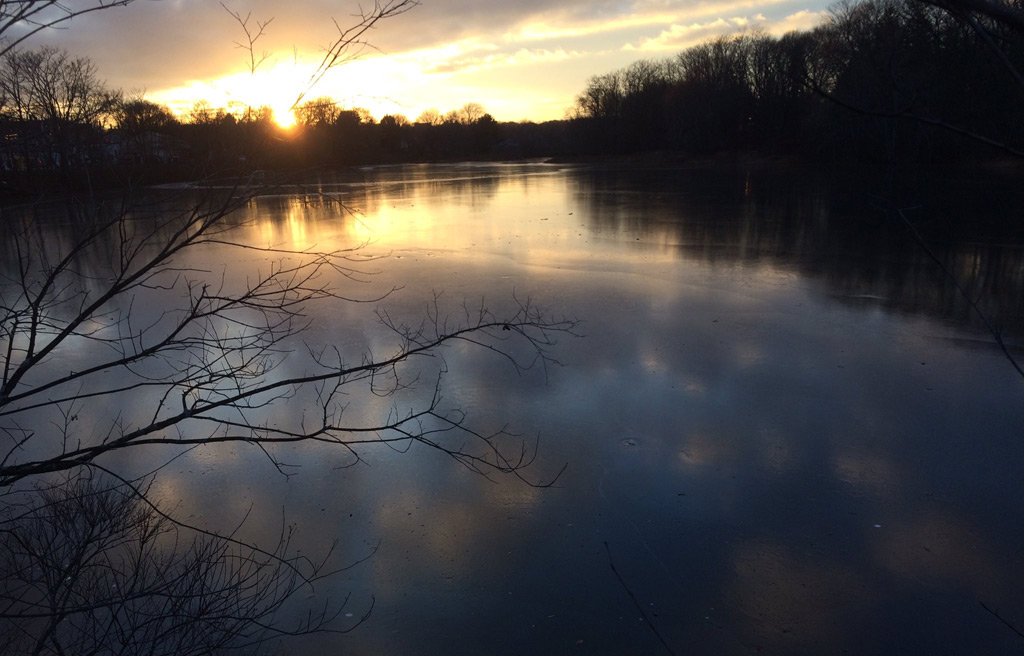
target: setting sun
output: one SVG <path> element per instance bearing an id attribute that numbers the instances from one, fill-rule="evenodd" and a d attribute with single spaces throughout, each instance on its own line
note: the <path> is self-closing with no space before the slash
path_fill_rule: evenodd
<path id="1" fill-rule="evenodd" d="M 272 107 L 274 120 L 281 128 L 290 129 L 294 127 L 296 122 L 294 112 L 290 109 L 288 105 L 283 106 Z"/>
<path id="2" fill-rule="evenodd" d="M 310 74 L 309 66 L 293 62 L 281 62 L 265 70 L 239 72 L 203 81 L 194 81 L 186 86 L 151 95 L 155 100 L 165 102 L 181 114 L 186 114 L 194 102 L 205 100 L 215 107 L 225 107 L 238 113 L 245 109 L 271 108 L 274 122 L 284 129 L 295 126 L 295 117 L 292 108 L 302 95 Z"/>

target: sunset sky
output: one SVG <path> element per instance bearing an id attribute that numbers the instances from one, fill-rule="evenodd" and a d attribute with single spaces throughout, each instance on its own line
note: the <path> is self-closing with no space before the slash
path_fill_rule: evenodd
<path id="1" fill-rule="evenodd" d="M 334 70 L 308 96 L 331 95 L 347 107 L 367 107 L 376 117 L 398 112 L 414 120 L 424 109 L 435 108 L 443 113 L 469 102 L 479 102 L 500 121 L 561 119 L 591 75 L 608 72 L 644 58 L 663 58 L 710 37 L 758 26 L 774 34 L 813 27 L 822 19 L 830 0 L 425 0 L 412 11 L 380 23 L 369 37 L 380 52 L 369 51 L 359 60 Z M 236 103 L 273 106 L 279 111 L 293 103 L 325 45 L 337 35 L 332 19 L 344 26 L 351 24 L 357 4 L 327 0 L 288 2 L 269 0 L 224 0 L 227 7 L 256 22 L 274 18 L 256 48 L 271 55 L 254 76 L 247 69 L 247 54 L 232 43 L 245 37 L 236 21 L 215 0 L 137 0 L 129 6 L 80 17 L 31 41 L 33 45 L 51 44 L 91 58 L 110 87 L 143 92 L 181 112 L 203 97 L 215 107 Z"/>

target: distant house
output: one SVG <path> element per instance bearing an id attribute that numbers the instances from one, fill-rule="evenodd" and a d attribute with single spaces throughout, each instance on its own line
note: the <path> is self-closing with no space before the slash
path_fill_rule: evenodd
<path id="1" fill-rule="evenodd" d="M 71 123 L 57 123 L 45 120 L 5 120 L 0 122 L 0 171 L 49 171 L 80 163 L 94 163 L 103 157 L 96 148 L 102 141 L 102 129 L 96 126 Z"/>
<path id="2" fill-rule="evenodd" d="M 9 171 L 50 170 L 59 168 L 61 162 L 60 155 L 54 145 L 53 136 L 45 121 L 15 121 L 7 120 L 0 122 L 0 170 Z"/>

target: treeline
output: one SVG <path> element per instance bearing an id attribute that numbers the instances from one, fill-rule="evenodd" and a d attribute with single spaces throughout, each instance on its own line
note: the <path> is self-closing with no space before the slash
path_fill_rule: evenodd
<path id="1" fill-rule="evenodd" d="M 871 0 L 834 6 L 827 21 L 812 31 L 790 33 L 778 38 L 759 32 L 717 38 L 660 61 L 640 61 L 622 70 L 592 77 L 575 102 L 572 144 L 589 145 L 591 154 L 618 154 L 649 150 L 669 150 L 696 155 L 742 151 L 859 162 L 911 163 L 1024 150 L 1024 123 L 1019 119 L 1024 82 L 1024 43 L 1021 32 L 1005 21 L 943 9 L 919 0 Z M 1018 11 L 1023 6 L 1020 0 L 1010 0 L 1006 6 Z"/>
<path id="2" fill-rule="evenodd" d="M 459 159 L 534 157 L 565 150 L 564 131 L 558 124 L 499 123 L 478 103 L 472 102 L 443 114 L 437 110 L 427 110 L 413 121 L 400 114 L 384 115 L 378 123 L 364 111 L 341 109 L 331 98 L 320 98 L 302 104 L 295 110 L 296 126 L 294 140 L 295 152 L 305 165 L 339 165 L 369 163 L 421 161 L 447 161 Z"/>
<path id="3" fill-rule="evenodd" d="M 206 101 L 196 103 L 186 117 L 178 117 L 168 108 L 140 96 L 108 89 L 98 76 L 95 65 L 86 58 L 76 58 L 61 49 L 46 47 L 35 50 L 9 51 L 0 62 L 0 181 L 5 189 L 26 190 L 42 188 L 122 184 L 126 182 L 183 180 L 261 170 L 476 158 L 521 158 L 565 152 L 563 124 L 500 124 L 477 102 L 444 113 L 429 109 L 413 122 L 401 115 L 386 115 L 378 122 L 365 108 L 346 109 L 328 97 L 301 102 L 294 110 L 296 125 L 290 129 L 281 128 L 269 107 L 236 106 L 215 109 Z"/>
<path id="4" fill-rule="evenodd" d="M 37 187 L 59 182 L 94 185 L 103 181 L 187 179 L 255 170 L 462 159 L 508 159 L 543 156 L 614 156 L 664 150 L 678 157 L 704 157 L 724 153 L 748 153 L 857 164 L 939 163 L 1008 152 L 1024 154 L 1024 123 L 1018 116 L 1024 90 L 1024 0 L 999 1 L 998 9 L 1016 18 L 955 8 L 964 0 L 947 0 L 944 9 L 920 0 L 870 0 L 836 5 L 818 29 L 776 37 L 759 32 L 719 37 L 659 61 L 641 60 L 624 69 L 590 78 L 566 120 L 543 123 L 499 123 L 477 102 L 443 113 L 430 109 L 412 121 L 396 113 L 376 121 L 367 110 L 344 108 L 328 97 L 311 99 L 296 106 L 294 129 L 281 130 L 269 108 L 241 106 L 216 109 L 201 101 L 183 118 L 141 96 L 112 91 L 101 82 L 91 61 L 54 48 L 7 52 L 0 62 L 0 180 L 6 188 Z"/>
<path id="5" fill-rule="evenodd" d="M 437 110 L 426 110 L 414 122 L 400 114 L 385 115 L 378 121 L 364 108 L 344 108 L 330 97 L 320 97 L 299 104 L 294 110 L 295 126 L 285 131 L 276 123 L 269 108 L 243 108 L 233 113 L 222 109 L 214 110 L 204 103 L 197 103 L 186 121 L 173 125 L 165 118 L 163 132 L 174 135 L 192 159 L 199 152 L 208 164 L 221 168 L 239 162 L 266 169 L 485 158 L 511 158 L 547 155 L 564 148 L 564 131 L 555 124 L 541 126 L 534 124 L 499 123 L 478 103 L 471 102 L 443 114 Z"/>

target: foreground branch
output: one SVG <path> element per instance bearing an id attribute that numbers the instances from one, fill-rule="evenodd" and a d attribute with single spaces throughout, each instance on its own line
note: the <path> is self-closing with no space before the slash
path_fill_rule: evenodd
<path id="1" fill-rule="evenodd" d="M 113 653 L 195 655 L 238 649 L 251 649 L 281 637 L 328 631 L 344 634 L 367 618 L 372 602 L 357 620 L 342 628 L 334 625 L 349 600 L 323 606 L 286 624 L 280 619 L 298 593 L 307 593 L 336 571 L 326 567 L 334 548 L 318 561 L 290 552 L 296 527 L 282 524 L 275 546 L 265 551 L 236 540 L 233 533 L 219 535 L 191 528 L 158 508 L 146 497 L 147 487 L 90 471 L 37 488 L 36 493 L 20 500 L 8 493 L 0 521 L 0 634 L 9 653 Z"/>
<path id="2" fill-rule="evenodd" d="M 175 215 L 150 215 L 137 208 L 119 209 L 114 216 L 99 220 L 63 253 L 52 253 L 29 232 L 17 233 L 14 243 L 19 265 L 0 290 L 0 338 L 4 339 L 0 371 L 0 443 L 7 438 L 0 460 L 0 486 L 9 486 L 30 477 L 75 470 L 118 450 L 158 445 L 188 446 L 240 441 L 260 448 L 283 471 L 268 446 L 307 441 L 334 444 L 348 454 L 369 444 L 403 445 L 418 442 L 439 450 L 476 472 L 517 474 L 533 461 L 534 448 L 503 453 L 510 432 L 483 433 L 471 427 L 463 413 L 443 405 L 443 350 L 459 342 L 498 356 L 517 372 L 558 363 L 551 353 L 559 335 L 576 333 L 576 320 L 551 316 L 526 299 L 514 298 L 513 310 L 499 317 L 483 305 L 446 314 L 435 296 L 421 322 L 408 324 L 380 308 L 378 318 L 395 339 L 394 352 L 382 358 L 363 353 L 354 361 L 336 349 L 302 341 L 314 304 L 381 301 L 392 291 L 360 297 L 342 293 L 341 283 L 365 284 L 357 250 L 299 251 L 234 242 L 231 232 L 241 226 L 239 212 L 256 191 L 236 185 L 223 192 L 206 192 Z M 418 362 L 441 362 L 432 394 L 417 405 L 396 407 L 378 420 L 349 421 L 345 410 L 354 393 L 391 398 L 415 385 Z M 258 260 L 244 276 L 194 267 L 210 248 L 246 251 Z M 281 375 L 279 366 L 304 349 L 312 361 L 300 375 Z M 283 421 L 271 408 L 288 399 L 308 411 L 293 421 Z M 102 423 L 112 406 L 131 410 Z M 446 446 L 445 435 L 459 435 L 458 446 Z M 82 416 L 99 420 L 92 428 L 80 425 Z"/>

